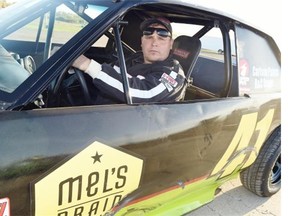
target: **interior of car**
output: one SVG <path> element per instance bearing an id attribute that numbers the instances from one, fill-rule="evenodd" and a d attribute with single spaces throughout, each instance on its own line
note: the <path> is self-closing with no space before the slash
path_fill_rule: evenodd
<path id="1" fill-rule="evenodd" d="M 227 42 L 232 44 L 232 48 L 226 45 L 227 41 L 222 34 L 221 23 L 227 22 L 224 17 L 216 17 L 212 14 L 209 16 L 191 8 L 179 7 L 175 10 L 173 5 L 165 4 L 155 4 L 151 5 L 143 5 L 135 8 L 126 13 L 122 18 L 122 24 L 120 25 L 121 41 L 125 58 L 129 58 L 129 56 L 141 49 L 140 40 L 142 33 L 139 28 L 140 24 L 144 19 L 155 16 L 163 16 L 168 17 L 175 29 L 173 55 L 182 65 L 186 74 L 188 86 L 185 96 L 185 101 L 204 99 L 209 99 L 238 96 L 238 84 L 237 67 L 233 59 L 233 65 L 229 68 L 229 57 L 236 58 L 235 54 L 230 52 L 236 44 L 231 37 Z M 66 67 L 58 78 L 57 76 L 42 94 L 44 107 L 74 106 L 87 105 L 92 104 L 93 98 L 98 92 L 93 85 L 90 77 L 76 70 L 71 71 Z M 49 41 L 49 38 L 42 42 L 36 39 L 36 42 L 14 40 L 9 38 L 1 40 L 2 46 L 14 57 L 15 61 L 22 65 L 31 74 L 37 69 L 41 67 L 46 60 L 61 48 L 63 44 Z M 93 42 L 92 46 L 86 50 L 84 54 L 88 57 L 95 60 L 100 63 L 113 63 L 118 60 L 118 55 L 113 27 L 112 26 L 105 31 L 102 37 Z M 217 31 L 219 47 L 215 48 L 208 44 L 206 40 L 211 39 L 208 34 L 213 31 Z M 187 26 L 191 26 L 191 31 L 182 32 Z M 227 34 L 233 33 L 233 26 L 230 30 L 226 28 Z M 184 58 L 183 53 L 189 54 Z"/>

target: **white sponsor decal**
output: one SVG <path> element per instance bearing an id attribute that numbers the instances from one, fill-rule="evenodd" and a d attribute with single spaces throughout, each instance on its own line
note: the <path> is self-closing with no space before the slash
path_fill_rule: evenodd
<path id="1" fill-rule="evenodd" d="M 129 193 L 138 188 L 142 172 L 143 160 L 131 155 L 95 141 L 89 146 L 42 179 L 35 183 L 34 187 L 35 191 L 35 215 L 53 215 L 64 216 L 75 215 L 79 216 L 96 215 L 103 215 L 112 208 L 124 197 Z"/>

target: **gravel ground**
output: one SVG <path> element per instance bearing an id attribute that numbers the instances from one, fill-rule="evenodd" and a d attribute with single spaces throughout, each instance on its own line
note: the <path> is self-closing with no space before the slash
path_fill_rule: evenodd
<path id="1" fill-rule="evenodd" d="M 254 194 L 243 187 L 241 183 L 239 178 L 236 179 L 227 182 L 221 187 L 221 191 L 215 198 L 212 202 L 194 211 L 187 215 L 192 216 L 259 216 L 263 215 L 268 216 L 281 216 L 281 190 L 276 194 L 270 198 L 264 197 L 260 197 Z"/>

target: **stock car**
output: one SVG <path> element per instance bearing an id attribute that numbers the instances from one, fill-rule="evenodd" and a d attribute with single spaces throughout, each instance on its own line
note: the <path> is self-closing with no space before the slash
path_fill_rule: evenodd
<path id="1" fill-rule="evenodd" d="M 281 59 L 280 50 L 272 37 L 241 19 L 220 11 L 201 5 L 198 1 L 154 0 L 24 0 L 0 10 L 0 177 L 0 215 L 56 215 L 60 216 L 79 215 L 183 215 L 212 201 L 218 188 L 226 181 L 239 176 L 243 186 L 257 195 L 268 197 L 278 192 L 281 186 Z M 134 103 L 130 96 L 125 61 L 131 55 L 141 49 L 140 40 L 142 33 L 138 27 L 144 19 L 161 15 L 172 22 L 174 45 L 171 53 L 183 66 L 188 85 L 184 100 L 175 102 Z M 93 99 L 97 94 L 97 87 L 92 85 L 91 79 L 77 70 L 71 72 L 72 62 L 82 54 L 101 63 L 120 62 L 126 103 L 94 105 Z"/>

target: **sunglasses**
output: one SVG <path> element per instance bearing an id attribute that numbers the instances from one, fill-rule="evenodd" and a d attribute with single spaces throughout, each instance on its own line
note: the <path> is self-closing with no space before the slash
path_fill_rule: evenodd
<path id="1" fill-rule="evenodd" d="M 167 30 L 166 29 L 158 28 L 149 27 L 147 28 L 143 31 L 143 35 L 148 36 L 152 35 L 154 32 L 155 30 L 157 34 L 157 35 L 164 38 L 169 37 L 171 37 L 171 33 Z"/>

